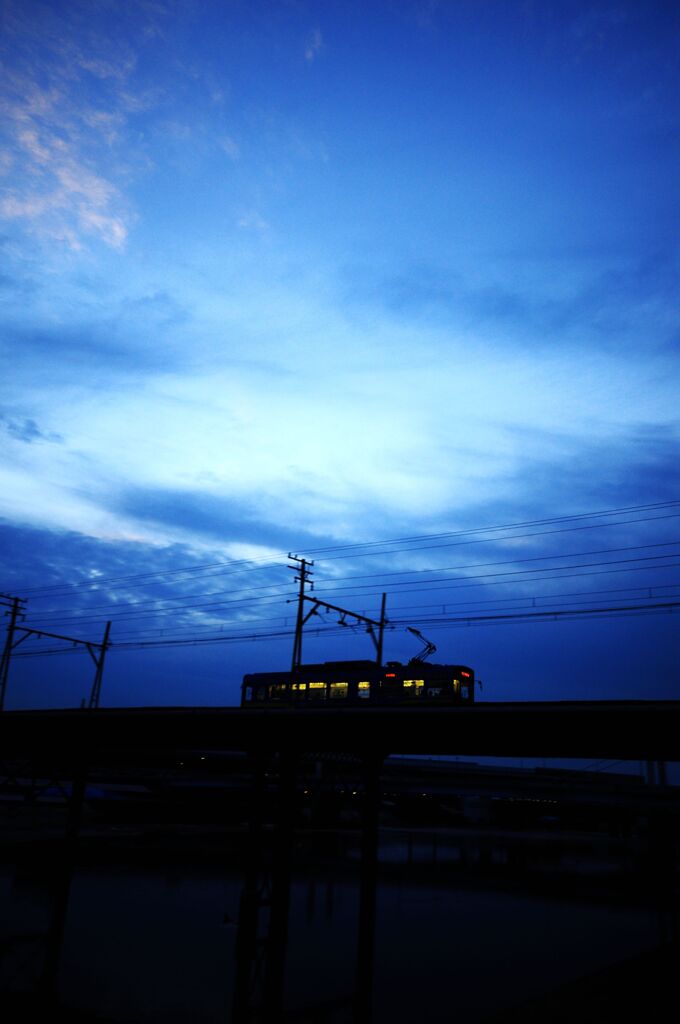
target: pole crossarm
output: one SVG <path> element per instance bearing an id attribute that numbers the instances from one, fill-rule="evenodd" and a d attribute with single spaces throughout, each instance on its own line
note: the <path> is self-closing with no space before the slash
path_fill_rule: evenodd
<path id="1" fill-rule="evenodd" d="M 98 643 L 80 638 L 75 638 L 70 636 L 62 635 L 37 629 L 30 627 L 16 627 L 16 632 L 20 632 L 24 633 L 24 637 L 13 645 L 16 647 L 21 640 L 26 639 L 31 635 L 62 640 L 83 646 L 90 650 L 92 655 L 92 648 L 101 648 L 105 646 L 103 641 Z"/>
<path id="2" fill-rule="evenodd" d="M 319 599 L 304 595 L 302 600 L 312 602 L 313 607 L 304 619 L 305 623 L 315 612 L 317 607 L 322 607 L 332 611 L 338 612 L 343 618 L 348 616 L 371 626 L 380 627 L 381 623 L 379 620 L 375 620 L 365 616 L 331 604 Z"/>
<path id="3" fill-rule="evenodd" d="M 297 610 L 295 634 L 291 671 L 294 674 L 300 670 L 302 663 L 302 643 L 304 626 L 314 614 L 318 614 L 318 609 L 322 608 L 340 614 L 340 625 L 348 625 L 344 620 L 348 617 L 365 624 L 376 649 L 376 660 L 378 665 L 382 665 L 384 631 L 387 620 L 385 615 L 386 593 L 382 595 L 380 620 L 376 620 L 355 612 L 334 605 L 305 593 L 305 587 L 308 583 L 313 591 L 312 571 L 313 561 L 308 561 L 295 555 L 289 554 L 289 559 L 295 564 L 287 566 L 296 573 L 295 580 L 299 585 L 297 601 L 298 606 Z M 308 613 L 304 613 L 304 601 L 311 602 L 312 606 Z"/>
<path id="4" fill-rule="evenodd" d="M 301 588 L 298 600 L 298 624 L 296 630 L 296 650 L 297 658 L 294 654 L 293 671 L 300 668 L 301 660 L 301 645 L 302 629 L 312 616 L 318 613 L 318 607 L 338 613 L 340 617 L 340 624 L 346 625 L 344 620 L 349 617 L 365 624 L 376 649 L 376 658 L 378 665 L 382 665 L 383 642 L 384 630 L 388 621 L 385 615 L 386 595 L 382 594 L 381 613 L 381 618 L 376 620 L 359 613 L 334 605 L 317 598 L 306 595 Z M 304 601 L 310 602 L 312 606 L 309 612 L 305 615 L 303 613 Z"/>
<path id="5" fill-rule="evenodd" d="M 88 705 L 89 708 L 97 708 L 99 703 L 106 652 L 111 645 L 109 640 L 111 621 L 107 621 L 102 641 L 98 642 L 56 633 L 27 626 L 16 626 L 16 619 L 19 612 L 19 599 L 12 599 L 12 616 L 0 667 L 0 711 L 3 710 L 9 670 L 10 656 L 17 647 L 31 637 L 54 639 L 70 643 L 74 646 L 81 646 L 86 649 L 95 665 L 95 674 Z M 15 638 L 15 634 L 20 634 Z"/>

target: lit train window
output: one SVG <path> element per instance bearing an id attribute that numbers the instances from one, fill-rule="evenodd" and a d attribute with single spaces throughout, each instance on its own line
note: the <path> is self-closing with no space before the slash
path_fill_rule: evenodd
<path id="1" fill-rule="evenodd" d="M 370 698 L 370 681 L 359 681 L 357 687 L 357 691 L 359 699 L 360 698 L 366 699 Z"/>
<path id="2" fill-rule="evenodd" d="M 416 697 L 422 694 L 424 686 L 424 680 L 420 679 L 414 680 L 409 680 L 403 679 L 403 687 L 407 692 L 407 696 L 412 696 Z"/>
<path id="3" fill-rule="evenodd" d="M 330 699 L 343 699 L 348 696 L 349 688 L 348 682 L 344 681 L 330 682 Z"/>
<path id="4" fill-rule="evenodd" d="M 326 683 L 322 681 L 313 681 L 308 684 L 310 693 L 310 697 L 318 699 L 319 698 L 326 699 Z"/>

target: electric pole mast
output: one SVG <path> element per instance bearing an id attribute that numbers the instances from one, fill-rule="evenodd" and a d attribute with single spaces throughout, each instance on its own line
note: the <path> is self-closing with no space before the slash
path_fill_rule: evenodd
<path id="1" fill-rule="evenodd" d="M 24 612 L 25 599 L 0 594 L 0 605 L 9 606 L 9 620 L 6 639 L 0 663 L 0 713 L 4 708 L 4 704 L 9 672 L 11 653 L 14 646 L 14 635 L 18 618 Z"/>
<path id="2" fill-rule="evenodd" d="M 111 621 L 106 622 L 103 638 L 100 644 L 77 637 L 68 636 L 17 624 L 17 619 L 23 616 L 25 600 L 0 594 L 0 607 L 4 605 L 10 608 L 7 635 L 0 663 L 0 713 L 3 710 L 8 678 L 11 654 L 18 646 L 31 638 L 48 638 L 67 642 L 74 646 L 81 646 L 86 648 L 95 665 L 95 675 L 88 707 L 92 709 L 99 707 L 105 657 L 107 651 L 111 645 L 110 639 Z"/>
<path id="3" fill-rule="evenodd" d="M 95 664 L 96 670 L 92 689 L 89 702 L 89 708 L 94 709 L 98 708 L 99 704 L 101 689 L 105 656 L 107 650 L 110 645 L 109 638 L 111 626 L 111 621 L 107 621 L 102 642 L 100 645 L 88 644 L 87 648 Z M 99 655 L 95 654 L 94 648 L 99 648 Z"/>
<path id="4" fill-rule="evenodd" d="M 386 608 L 386 593 L 382 593 L 381 610 L 378 631 L 378 639 L 376 645 L 376 659 L 378 667 L 382 667 L 383 651 L 383 647 L 384 631 L 386 620 L 385 612 Z"/>
<path id="5" fill-rule="evenodd" d="M 305 587 L 308 582 L 313 591 L 312 572 L 311 567 L 315 563 L 304 558 L 300 558 L 289 553 L 289 559 L 295 564 L 287 566 L 297 573 L 294 581 L 299 583 L 298 604 L 291 671 L 294 675 L 302 663 L 302 639 L 304 620 L 303 612 L 305 597 Z"/>

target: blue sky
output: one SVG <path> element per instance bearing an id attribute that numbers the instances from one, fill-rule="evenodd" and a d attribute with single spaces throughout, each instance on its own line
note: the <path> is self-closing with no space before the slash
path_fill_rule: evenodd
<path id="1" fill-rule="evenodd" d="M 242 559 L 268 583 L 286 585 L 285 551 L 473 529 L 678 500 L 678 8 L 673 3 L 601 2 L 248 2 L 5 2 L 2 9 L 0 184 L 2 332 L 0 391 L 0 591 L 29 596 L 29 617 L 75 614 L 68 629 L 101 632 L 88 608 L 158 612 L 157 629 L 211 629 L 219 623 L 200 610 L 172 617 L 173 600 L 219 586 L 207 576 L 158 576 L 153 587 L 64 589 L 50 602 L 42 587 Z M 563 652 L 585 644 L 603 695 L 643 694 L 672 695 L 677 631 L 669 614 L 603 621 L 482 628 L 440 634 L 440 655 L 473 663 L 489 681 L 487 696 L 568 695 L 573 685 Z M 189 700 L 216 702 L 233 697 L 240 672 L 288 661 L 288 639 L 208 649 L 111 653 L 111 701 Z M 624 555 L 579 555 L 665 542 L 669 556 L 678 533 L 668 505 L 668 518 L 575 534 L 507 541 L 468 551 L 470 564 L 522 554 L 603 561 Z M 342 572 L 403 571 L 462 564 L 451 552 L 386 551 L 380 560 L 346 560 Z M 44 679 L 70 673 L 71 658 L 17 664 L 14 702 L 50 700 Z M 641 582 L 669 601 L 678 570 L 638 565 L 620 580 L 619 600 L 638 601 Z M 552 583 L 517 597 L 566 601 L 567 584 Z M 337 578 L 339 562 L 317 563 L 317 580 Z M 235 608 L 246 630 L 263 609 Z M 219 594 L 244 597 L 232 580 L 220 577 Z M 335 656 L 338 640 L 316 646 L 315 657 Z M 376 608 L 384 581 L 375 578 L 371 600 Z M 590 575 L 581 584 L 600 591 L 602 580 Z M 414 653 L 395 638 L 394 657 Z M 527 650 L 536 669 L 527 682 Z M 405 603 L 395 588 L 389 607 Z"/>

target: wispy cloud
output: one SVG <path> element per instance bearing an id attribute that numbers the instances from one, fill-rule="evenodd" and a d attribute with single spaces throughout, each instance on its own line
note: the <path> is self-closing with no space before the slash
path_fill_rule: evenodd
<path id="1" fill-rule="evenodd" d="M 291 546 L 318 543 L 318 534 L 307 532 L 296 524 L 281 523 L 276 517 L 266 518 L 269 509 L 254 496 L 248 501 L 195 489 L 152 488 L 141 486 L 129 488 L 113 498 L 118 512 L 135 522 L 165 530 L 169 529 L 175 536 L 185 536 L 191 541 L 202 537 L 206 542 L 239 543 L 264 546 L 282 550 Z"/>
<path id="2" fill-rule="evenodd" d="M 612 34 L 627 24 L 631 13 L 619 4 L 604 4 L 602 5 L 588 5 L 576 15 L 568 26 L 568 35 L 574 42 L 580 54 L 584 54 L 589 51 L 602 49 L 610 43 Z"/>
<path id="3" fill-rule="evenodd" d="M 115 249 L 123 249 L 134 217 L 120 185 L 124 169 L 128 119 L 136 105 L 132 80 L 137 58 L 123 31 L 111 37 L 98 29 L 95 14 L 87 5 L 76 4 L 57 15 L 51 5 L 30 2 L 20 6 L 6 5 L 6 37 L 12 52 L 0 85 L 0 107 L 5 123 L 3 148 L 4 193 L 0 199 L 0 216 L 19 223 L 39 237 L 61 241 L 76 251 L 90 239 L 96 239 Z"/>
<path id="4" fill-rule="evenodd" d="M 113 248 L 122 248 L 126 240 L 130 217 L 124 210 L 124 200 L 114 184 L 88 166 L 79 148 L 75 133 L 59 120 L 59 114 L 55 107 L 54 128 L 36 124 L 36 119 L 19 103 L 5 106 L 5 111 L 13 122 L 16 145 L 14 153 L 19 174 L 0 202 L 0 211 L 5 218 L 23 220 L 40 233 L 65 240 L 74 250 L 82 247 L 82 235 L 96 235 Z M 92 124 L 91 112 L 85 111 L 85 121 Z"/>
<path id="5" fill-rule="evenodd" d="M 242 212 L 238 218 L 237 222 L 238 228 L 249 230 L 254 230 L 262 233 L 268 231 L 270 227 L 269 223 L 259 214 L 257 210 L 248 210 Z"/>
<path id="6" fill-rule="evenodd" d="M 674 246 L 661 247 L 632 259 L 619 256 L 598 259 L 590 273 L 569 277 L 570 261 L 546 253 L 540 274 L 532 273 L 533 258 L 524 260 L 527 270 L 522 278 L 522 257 L 515 258 L 516 277 L 503 266 L 482 278 L 474 270 L 468 273 L 455 266 L 442 266 L 426 260 L 396 266 L 386 273 L 363 266 L 345 268 L 343 297 L 349 302 L 371 309 L 378 305 L 401 320 L 479 331 L 502 327 L 516 343 L 535 348 L 551 348 L 557 340 L 615 348 L 638 347 L 643 337 L 645 348 L 662 349 L 677 335 L 680 323 L 673 298 L 676 288 L 678 259 Z"/>
<path id="7" fill-rule="evenodd" d="M 34 419 L 26 417 L 20 418 L 14 418 L 0 413 L 0 423 L 11 437 L 29 444 L 37 442 L 62 443 L 63 436 L 55 432 L 42 430 Z"/>
<path id="8" fill-rule="evenodd" d="M 316 59 L 324 47 L 324 43 L 321 31 L 318 27 L 311 31 L 307 38 L 305 53 L 305 59 L 311 63 Z"/>
<path id="9" fill-rule="evenodd" d="M 221 147 L 227 155 L 232 161 L 236 161 L 241 157 L 240 148 L 237 142 L 230 136 L 226 135 L 220 141 Z"/>

